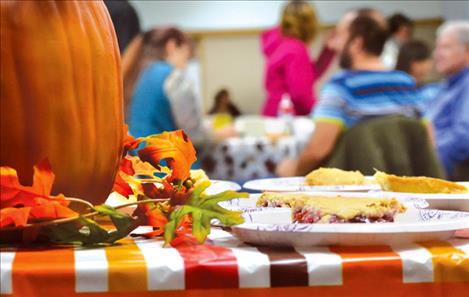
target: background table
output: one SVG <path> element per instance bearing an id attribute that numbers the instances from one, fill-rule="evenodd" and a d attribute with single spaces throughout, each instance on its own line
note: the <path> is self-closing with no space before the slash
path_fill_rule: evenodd
<path id="1" fill-rule="evenodd" d="M 358 247 L 315 247 L 298 249 L 288 248 L 253 247 L 240 242 L 229 233 L 216 228 L 210 235 L 206 245 L 163 249 L 161 240 L 126 239 L 117 245 L 103 248 L 87 249 L 80 248 L 30 249 L 1 249 L 1 296 L 87 296 L 238 296 L 242 293 L 246 296 L 382 296 L 468 296 L 469 288 L 469 239 L 458 239 L 396 246 Z"/>
<path id="2" fill-rule="evenodd" d="M 288 121 L 280 118 L 273 118 L 250 115 L 245 115 L 237 118 L 234 124 L 241 137 L 230 138 L 203 151 L 200 156 L 202 168 L 206 171 L 209 176 L 214 179 L 229 180 L 242 182 L 253 179 L 271 177 L 275 175 L 276 165 L 286 158 L 297 158 L 302 151 L 314 129 L 314 124 L 310 118 L 306 117 L 298 117 L 292 118 Z M 212 124 L 207 123 L 208 127 Z"/>
<path id="3" fill-rule="evenodd" d="M 266 137 L 248 137 L 244 138 L 231 138 L 215 146 L 209 151 L 201 155 L 201 163 L 202 167 L 211 178 L 215 179 L 236 181 L 241 182 L 253 179 L 270 177 L 274 176 L 276 167 L 280 162 L 286 158 L 296 158 L 302 150 L 306 142 L 293 137 L 284 137 L 274 141 Z"/>

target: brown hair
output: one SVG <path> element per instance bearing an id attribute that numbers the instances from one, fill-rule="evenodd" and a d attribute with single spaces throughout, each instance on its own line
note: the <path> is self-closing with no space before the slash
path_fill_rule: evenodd
<path id="1" fill-rule="evenodd" d="M 188 44 L 192 45 L 190 38 L 185 33 L 178 29 L 173 27 L 165 28 L 153 29 L 143 33 L 134 38 L 125 51 L 122 58 L 124 93 L 124 106 L 126 110 L 132 96 L 135 85 L 142 71 L 152 62 L 158 60 L 163 61 L 166 57 L 166 45 L 170 40 L 174 40 L 177 46 Z"/>
<path id="2" fill-rule="evenodd" d="M 280 25 L 282 34 L 285 36 L 293 37 L 301 40 L 306 43 L 309 43 L 313 41 L 317 33 L 318 29 L 318 22 L 314 8 L 306 1 L 295 0 L 297 1 L 292 1 L 287 4 L 284 9 L 283 12 Z"/>
<path id="3" fill-rule="evenodd" d="M 426 60 L 431 58 L 431 53 L 429 48 L 425 42 L 418 40 L 412 40 L 402 45 L 400 50 L 398 56 L 395 69 L 403 71 L 409 73 L 413 62 L 418 62 Z"/>
<path id="4" fill-rule="evenodd" d="M 363 39 L 363 49 L 370 54 L 376 55 L 377 56 L 381 55 L 388 35 L 387 28 L 378 22 L 376 18 L 370 15 L 364 14 L 359 14 L 353 21 L 350 26 L 349 32 L 350 32 L 349 42 L 359 37 Z"/>
<path id="5" fill-rule="evenodd" d="M 389 32 L 391 35 L 399 31 L 401 27 L 406 27 L 413 28 L 414 24 L 412 20 L 406 16 L 400 13 L 399 13 L 392 15 L 388 20 Z"/>

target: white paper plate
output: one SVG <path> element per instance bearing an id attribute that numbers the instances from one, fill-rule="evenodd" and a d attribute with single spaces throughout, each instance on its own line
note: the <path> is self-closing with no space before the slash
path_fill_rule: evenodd
<path id="1" fill-rule="evenodd" d="M 448 210 L 469 211 L 469 194 L 426 194 L 410 193 L 388 192 L 369 192 L 378 194 L 381 193 L 386 197 L 395 197 L 399 199 L 409 200 L 410 199 L 425 199 L 428 203 L 428 208 Z"/>
<path id="2" fill-rule="evenodd" d="M 355 185 L 348 185 L 326 186 L 310 186 L 305 183 L 305 177 L 287 177 L 283 178 L 273 178 L 252 180 L 245 183 L 243 187 L 247 189 L 261 191 L 286 192 L 294 192 L 299 191 L 303 192 L 308 191 L 347 191 L 345 192 L 354 191 L 365 192 L 373 190 L 380 190 L 380 186 L 377 184 Z M 367 177 L 367 179 L 371 179 L 371 177 Z"/>
<path id="3" fill-rule="evenodd" d="M 232 227 L 233 233 L 244 242 L 258 245 L 281 246 L 310 246 L 333 245 L 386 245 L 433 240 L 444 240 L 450 238 L 456 230 L 469 228 L 469 213 L 465 212 L 444 211 L 431 209 L 423 209 L 409 208 L 405 213 L 397 215 L 395 223 L 375 223 L 363 224 L 359 223 L 333 224 L 291 224 L 291 210 L 287 208 L 264 208 L 262 209 L 252 209 L 244 214 L 245 220 L 244 224 Z"/>
<path id="4" fill-rule="evenodd" d="M 210 187 L 206 189 L 206 194 L 211 195 L 217 194 L 228 190 L 237 191 L 241 190 L 241 186 L 240 185 L 236 183 L 231 181 L 217 180 L 211 180 L 210 179 L 211 183 Z"/>

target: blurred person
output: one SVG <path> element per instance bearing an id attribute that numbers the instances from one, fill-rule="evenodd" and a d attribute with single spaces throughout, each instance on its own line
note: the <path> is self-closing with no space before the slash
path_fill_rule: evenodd
<path id="1" fill-rule="evenodd" d="M 412 20 L 406 16 L 400 13 L 398 13 L 391 16 L 388 20 L 389 37 L 385 44 L 383 52 L 381 58 L 385 66 L 386 66 L 390 69 L 394 68 L 396 63 L 397 57 L 401 46 L 412 38 L 414 24 Z"/>
<path id="2" fill-rule="evenodd" d="M 329 66 L 335 54 L 327 45 L 323 48 L 315 64 L 309 54 L 309 45 L 315 40 L 319 27 L 318 22 L 314 8 L 306 1 L 291 1 L 284 8 L 279 26 L 264 32 L 261 37 L 261 46 L 266 60 L 264 82 L 267 97 L 263 103 L 262 114 L 266 116 L 277 116 L 280 101 L 284 94 L 288 94 L 291 99 L 296 115 L 308 115 L 316 103 L 314 92 L 314 84 L 325 72 Z"/>
<path id="3" fill-rule="evenodd" d="M 114 26 L 119 45 L 120 53 L 122 54 L 127 46 L 132 40 L 136 36 L 140 33 L 140 25 L 138 16 L 133 6 L 126 0 L 114 1 L 116 0 L 105 0 L 104 2 L 108 10 Z"/>
<path id="4" fill-rule="evenodd" d="M 208 113 L 211 115 L 218 114 L 228 114 L 233 118 L 237 117 L 241 115 L 241 113 L 237 107 L 232 101 L 230 95 L 230 94 L 227 89 L 220 89 L 216 94 L 214 98 L 214 104 Z"/>
<path id="5" fill-rule="evenodd" d="M 188 36 L 177 28 L 152 29 L 135 38 L 125 52 L 123 58 L 124 96 L 124 102 L 126 110 L 126 120 L 129 126 L 129 132 L 135 137 L 141 137 L 179 129 L 183 129 L 191 139 L 195 146 L 200 149 L 213 141 L 217 141 L 235 135 L 234 128 L 230 126 L 223 130 L 213 133 L 204 126 L 200 104 L 195 94 L 194 84 L 189 80 L 185 70 L 192 53 L 192 43 Z"/>
<path id="6" fill-rule="evenodd" d="M 412 40 L 402 45 L 401 49 L 400 49 L 395 68 L 397 70 L 403 71 L 409 74 L 415 79 L 419 92 L 423 99 L 422 104 L 422 110 L 425 110 L 436 96 L 441 87 L 439 83 L 427 83 L 427 79 L 431 71 L 432 71 L 433 63 L 430 49 L 425 42 L 418 40 Z"/>
<path id="7" fill-rule="evenodd" d="M 469 162 L 469 21 L 451 21 L 442 25 L 437 32 L 437 41 L 434 56 L 436 70 L 445 76 L 446 80 L 431 107 L 427 115 L 433 126 L 437 150 L 440 158 L 446 170 L 448 177 L 452 179 L 461 178 L 468 180 L 469 176 L 458 177 L 454 175 L 454 171 L 457 166 Z"/>
<path id="8" fill-rule="evenodd" d="M 409 75 L 403 72 L 393 70 L 389 71 L 380 59 L 387 35 L 386 27 L 383 16 L 376 11 L 366 9 L 347 13 L 337 25 L 337 32 L 333 44 L 339 49 L 339 62 L 344 71 L 337 74 L 326 84 L 321 92 L 318 105 L 312 114 L 315 125 L 315 129 L 311 138 L 305 149 L 297 160 L 286 160 L 277 167 L 277 174 L 284 176 L 304 175 L 321 165 L 332 152 L 338 139 L 345 130 L 353 127 L 359 123 L 369 119 L 391 115 L 401 115 L 411 117 L 417 117 L 419 96 L 417 96 L 415 81 Z"/>

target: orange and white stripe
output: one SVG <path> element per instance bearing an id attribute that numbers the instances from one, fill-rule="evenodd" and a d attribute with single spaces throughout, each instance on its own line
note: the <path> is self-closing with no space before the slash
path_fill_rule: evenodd
<path id="1" fill-rule="evenodd" d="M 12 286 L 13 288 L 12 281 L 12 267 L 15 256 L 15 252 L 13 251 L 7 251 L 3 252 L 3 250 L 0 254 L 0 294 L 12 294 Z"/>
<path id="2" fill-rule="evenodd" d="M 149 291 L 162 290 L 182 290 L 185 288 L 184 269 L 184 261 L 176 249 L 172 248 L 163 248 L 163 242 L 161 241 L 135 240 L 137 245 L 144 257 L 147 269 L 147 282 Z"/>
<path id="3" fill-rule="evenodd" d="M 247 290 L 269 290 L 277 287 L 288 288 L 293 291 L 297 288 L 304 288 L 300 295 L 309 292 L 336 292 L 339 296 L 345 290 L 362 290 L 355 292 L 365 295 L 373 291 L 373 287 L 366 289 L 368 284 L 379 284 L 411 295 L 419 288 L 439 288 L 430 292 L 427 296 L 460 296 L 469 285 L 469 240 L 465 239 L 373 247 L 318 247 L 281 249 L 249 246 L 241 242 L 229 233 L 221 230 L 215 230 L 210 235 L 207 245 L 190 248 L 164 248 L 161 240 L 132 239 L 128 238 L 113 246 L 90 249 L 80 248 L 66 248 L 2 250 L 0 254 L 1 295 L 36 296 L 76 296 L 82 293 L 111 295 L 115 293 L 158 291 L 162 294 L 169 290 L 175 296 L 191 289 L 207 290 L 207 296 L 218 290 L 241 288 Z M 283 282 L 288 277 L 284 272 L 292 272 L 297 278 L 295 283 Z"/>
<path id="4" fill-rule="evenodd" d="M 75 288 L 76 292 L 108 292 L 108 263 L 105 251 L 104 249 L 100 248 L 91 249 L 77 248 L 74 253 L 75 259 Z"/>
<path id="5" fill-rule="evenodd" d="M 397 253 L 400 257 L 402 261 L 403 279 L 403 283 L 420 283 L 433 282 L 433 273 L 432 254 L 426 249 L 419 245 L 414 243 L 409 244 L 392 246 L 393 251 Z"/>
<path id="6" fill-rule="evenodd" d="M 309 286 L 325 286 L 342 285 L 342 259 L 338 254 L 331 252 L 329 248 L 325 247 L 314 247 L 310 248 L 296 248 L 296 250 L 306 258 L 308 269 Z"/>

